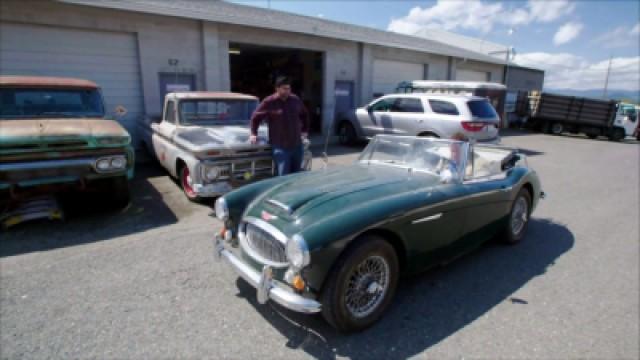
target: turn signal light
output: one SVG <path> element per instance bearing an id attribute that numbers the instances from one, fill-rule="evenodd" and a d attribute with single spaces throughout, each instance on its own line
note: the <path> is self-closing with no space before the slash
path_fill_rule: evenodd
<path id="1" fill-rule="evenodd" d="M 305 286 L 305 282 L 304 281 L 300 275 L 295 275 L 297 276 L 294 276 L 292 283 L 293 288 L 299 291 L 300 291 L 304 290 Z"/>

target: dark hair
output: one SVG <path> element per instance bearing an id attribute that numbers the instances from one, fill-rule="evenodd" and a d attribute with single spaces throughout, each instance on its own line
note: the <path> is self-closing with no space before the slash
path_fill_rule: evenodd
<path id="1" fill-rule="evenodd" d="M 276 87 L 280 87 L 284 85 L 291 85 L 290 79 L 288 77 L 284 76 L 280 76 L 276 78 L 275 85 Z"/>

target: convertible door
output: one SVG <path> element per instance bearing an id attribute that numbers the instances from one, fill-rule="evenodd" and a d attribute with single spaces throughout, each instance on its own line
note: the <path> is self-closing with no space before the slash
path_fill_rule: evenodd
<path id="1" fill-rule="evenodd" d="M 507 179 L 470 182 L 464 184 L 465 190 L 469 195 L 465 205 L 467 222 L 464 231 L 464 235 L 463 239 L 465 247 L 474 247 L 494 236 L 500 229 L 510 211 L 511 201 L 511 195 L 514 190 L 512 185 L 508 178 Z"/>
<path id="2" fill-rule="evenodd" d="M 458 185 L 449 185 L 438 191 L 428 192 L 416 196 L 425 196 L 425 202 L 432 202 L 431 197 L 435 196 L 440 198 L 435 204 L 426 206 L 408 213 L 403 222 L 403 233 L 408 245 L 408 253 L 412 259 L 410 272 L 419 271 L 444 261 L 451 256 L 448 249 L 462 234 L 466 223 L 465 194 L 464 190 Z"/>

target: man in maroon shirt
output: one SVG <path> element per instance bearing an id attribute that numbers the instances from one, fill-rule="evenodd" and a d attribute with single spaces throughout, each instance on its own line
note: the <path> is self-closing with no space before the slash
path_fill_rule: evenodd
<path id="1" fill-rule="evenodd" d="M 303 138 L 307 137 L 309 126 L 309 119 L 307 111 L 301 100 L 296 95 L 292 94 L 289 79 L 280 76 L 275 82 L 276 92 L 265 98 L 253 114 L 251 118 L 251 143 L 256 143 L 258 127 L 262 121 L 267 121 L 268 127 L 269 141 L 272 147 L 273 158 L 276 164 L 277 171 L 279 176 L 300 171 L 303 159 Z"/>

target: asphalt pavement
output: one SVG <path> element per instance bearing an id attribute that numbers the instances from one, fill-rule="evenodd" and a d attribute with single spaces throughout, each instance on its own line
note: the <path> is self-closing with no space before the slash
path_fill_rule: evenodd
<path id="1" fill-rule="evenodd" d="M 521 148 L 539 174 L 547 196 L 533 215 L 525 240 L 514 247 L 490 243 L 444 267 L 402 280 L 393 305 L 380 322 L 362 333 L 347 335 L 337 333 L 318 316 L 299 315 L 272 304 L 258 305 L 253 289 L 237 277 L 229 267 L 214 260 L 212 237 L 222 224 L 210 217 L 212 203 L 194 204 L 187 201 L 175 183 L 154 163 L 140 166 L 132 186 L 134 197 L 131 206 L 121 212 L 105 208 L 99 199 L 82 197 L 66 200 L 67 220 L 24 223 L 0 234 L 0 358 L 94 358 L 119 359 L 200 358 L 254 359 L 341 358 L 385 359 L 400 358 L 562 358 L 639 359 L 639 299 L 640 145 L 634 141 L 618 143 L 575 136 L 555 136 L 513 131 L 503 136 L 503 144 Z M 349 166 L 362 147 L 329 147 L 329 166 Z M 323 161 L 316 156 L 313 167 L 321 169 Z M 323 151 L 314 147 L 314 156 Z"/>

